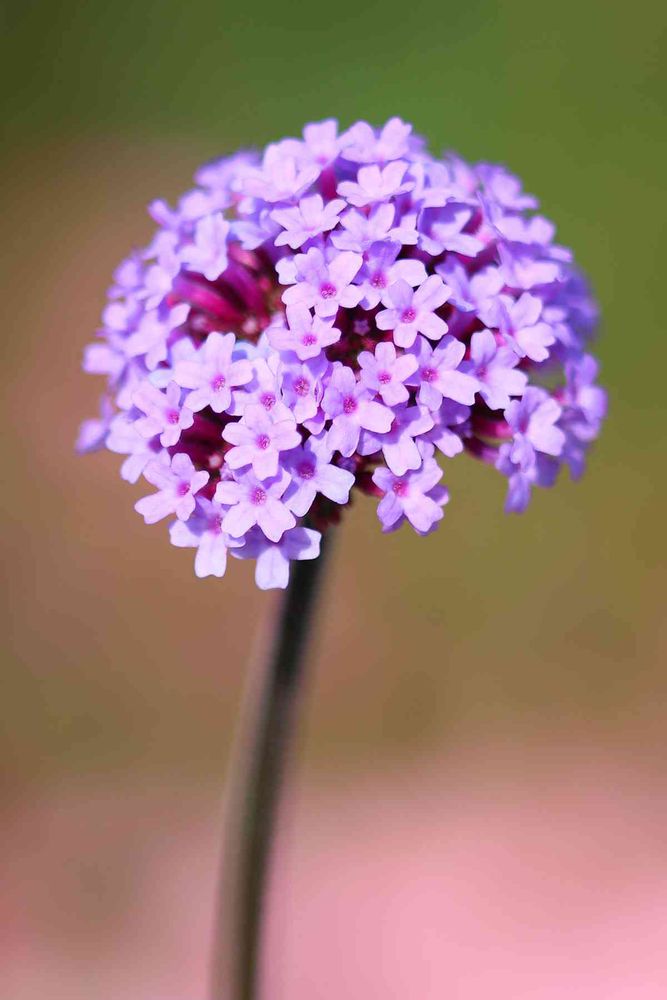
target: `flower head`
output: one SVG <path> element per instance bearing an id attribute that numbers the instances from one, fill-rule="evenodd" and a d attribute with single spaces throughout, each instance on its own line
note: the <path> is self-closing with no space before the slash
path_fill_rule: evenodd
<path id="1" fill-rule="evenodd" d="M 605 416 L 606 402 L 589 344 L 598 311 L 567 250 L 554 242 L 554 225 L 536 212 L 537 202 L 506 169 L 486 164 L 470 166 L 456 157 L 433 158 L 408 123 L 394 117 L 380 130 L 362 121 L 341 132 L 333 119 L 305 126 L 302 136 L 270 144 L 261 156 L 244 152 L 207 165 L 196 174 L 196 186 L 173 207 L 156 200 L 149 209 L 158 229 L 145 249 L 134 252 L 115 270 L 98 340 L 85 351 L 84 368 L 108 379 L 99 417 L 84 423 L 77 445 L 82 452 L 104 447 L 123 456 L 121 476 L 132 483 L 143 477 L 158 490 L 135 505 L 149 524 L 174 515 L 170 530 L 173 545 L 194 548 L 197 576 L 223 576 L 228 556 L 256 559 L 258 587 L 286 587 L 290 561 L 317 557 L 321 535 L 356 491 L 379 498 L 378 516 L 385 531 L 406 523 L 424 535 L 438 525 L 448 498 L 439 464 L 465 451 L 498 470 L 508 481 L 507 510 L 524 510 L 534 487 L 552 486 L 562 463 L 577 477 Z"/>

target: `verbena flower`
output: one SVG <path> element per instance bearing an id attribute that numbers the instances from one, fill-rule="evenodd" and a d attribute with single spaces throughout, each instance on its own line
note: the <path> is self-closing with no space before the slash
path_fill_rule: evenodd
<path id="1" fill-rule="evenodd" d="M 159 228 L 146 248 L 131 254 L 115 272 L 98 339 L 85 353 L 84 368 L 108 378 L 99 418 L 84 423 L 77 446 L 84 452 L 103 446 L 124 456 L 121 475 L 132 483 L 142 476 L 158 490 L 135 505 L 149 524 L 171 515 L 172 544 L 196 548 L 196 575 L 223 576 L 228 556 L 257 559 L 257 583 L 261 588 L 287 586 L 290 560 L 317 557 L 320 535 L 359 491 L 378 497 L 383 531 L 407 522 L 422 535 L 436 527 L 448 497 L 435 451 L 449 459 L 466 450 L 508 477 L 507 510 L 524 510 L 534 486 L 551 486 L 564 463 L 575 477 L 583 471 L 586 449 L 599 432 L 607 404 L 588 345 L 596 323 L 596 306 L 567 249 L 554 243 L 554 228 L 516 178 L 501 167 L 432 157 L 409 125 L 394 117 L 380 131 L 361 121 L 340 134 L 334 120 L 306 126 L 302 138 L 272 143 L 261 156 L 244 152 L 207 165 L 196 174 L 197 185 L 173 209 L 160 200 L 149 208 Z"/>

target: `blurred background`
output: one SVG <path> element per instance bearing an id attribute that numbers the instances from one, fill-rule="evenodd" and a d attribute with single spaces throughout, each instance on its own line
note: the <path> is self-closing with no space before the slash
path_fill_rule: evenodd
<path id="1" fill-rule="evenodd" d="M 371 502 L 359 502 L 339 534 L 277 858 L 265 970 L 266 1000 L 442 1000 L 560 1000 L 566 990 L 593 1000 L 658 1000 L 667 996 L 667 668 L 664 599 L 664 376 L 666 7 L 658 1 L 563 0 L 555 6 L 520 0 L 437 0 L 231 5 L 222 0 L 4 1 L 2 8 L 2 267 L 5 323 L 3 553 L 6 586 L 3 654 L 0 998 L 8 1000 L 203 1000 L 227 758 L 255 637 L 275 599 L 255 590 L 249 565 L 235 563 L 224 581 L 194 579 L 191 552 L 170 548 L 163 525 L 148 529 L 131 508 L 142 490 L 120 482 L 116 455 L 73 456 L 78 421 L 95 413 L 101 383 L 79 372 L 81 351 L 94 332 L 113 266 L 152 230 L 143 206 L 155 196 L 176 197 L 206 158 L 298 132 L 308 119 L 407 118 L 438 149 L 505 163 L 523 177 L 593 280 L 605 321 L 598 347 L 611 400 L 610 417 L 583 481 L 538 493 L 524 517 L 503 516 L 504 479 L 464 457 L 447 466 L 452 500 L 439 532 L 424 541 L 407 530 L 383 538 Z"/>

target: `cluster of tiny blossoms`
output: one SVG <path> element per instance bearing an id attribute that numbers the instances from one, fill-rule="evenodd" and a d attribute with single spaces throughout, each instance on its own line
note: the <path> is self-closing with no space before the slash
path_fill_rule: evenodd
<path id="1" fill-rule="evenodd" d="M 158 228 L 148 248 L 133 253 L 116 271 L 98 340 L 85 351 L 84 370 L 108 377 L 100 418 L 84 422 L 79 439 L 80 451 L 103 446 L 125 457 L 120 474 L 131 483 L 143 476 L 156 490 L 135 505 L 148 524 L 169 517 L 172 544 L 196 548 L 196 575 L 224 575 L 228 555 L 256 559 L 256 580 L 261 589 L 287 586 L 290 560 L 316 558 L 322 531 L 338 519 L 354 488 L 379 498 L 377 513 L 385 532 L 407 522 L 421 535 L 435 529 L 448 499 L 438 458 L 468 452 L 499 470 L 508 480 L 507 510 L 524 510 L 534 486 L 552 486 L 562 462 L 579 475 L 587 445 L 597 435 L 605 408 L 605 394 L 595 383 L 598 365 L 586 349 L 597 311 L 568 249 L 553 243 L 554 229 L 516 178 L 499 166 L 471 166 L 454 156 L 434 160 L 408 124 L 394 117 L 380 131 L 361 121 L 339 135 L 335 120 L 306 126 L 302 137 L 269 145 L 261 156 L 244 152 L 205 166 L 175 209 L 158 200 L 149 207 Z"/>

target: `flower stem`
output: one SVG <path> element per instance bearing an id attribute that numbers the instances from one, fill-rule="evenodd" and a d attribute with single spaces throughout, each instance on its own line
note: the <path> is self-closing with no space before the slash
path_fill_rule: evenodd
<path id="1" fill-rule="evenodd" d="M 305 659 L 328 551 L 331 529 L 323 534 L 320 557 L 314 560 L 298 561 L 292 563 L 290 581 L 279 608 L 260 678 L 251 677 L 248 708 L 250 716 L 242 727 L 239 759 L 233 763 L 233 783 L 228 804 L 228 841 L 220 884 L 213 970 L 212 1000 L 258 1000 L 262 924 L 272 842 L 286 757 L 295 727 L 297 701 L 304 674 Z"/>

